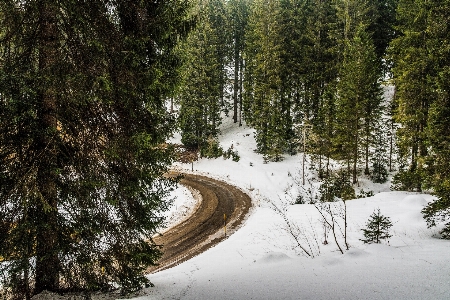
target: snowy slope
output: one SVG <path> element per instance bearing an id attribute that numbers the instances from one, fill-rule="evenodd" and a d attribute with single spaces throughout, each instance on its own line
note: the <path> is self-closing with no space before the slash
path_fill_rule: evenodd
<path id="1" fill-rule="evenodd" d="M 389 184 L 375 185 L 363 179 L 360 189 L 375 191 L 376 196 L 347 201 L 349 250 L 340 253 L 330 233 L 327 238 L 328 244 L 324 246 L 324 229 L 317 209 L 311 204 L 291 205 L 300 188 L 294 183 L 294 179 L 298 182 L 301 175 L 302 154 L 286 156 L 283 162 L 264 164 L 261 156 L 252 152 L 256 148 L 252 129 L 226 123 L 219 141 L 225 150 L 232 145 L 241 157 L 239 163 L 220 158 L 213 160 L 203 159 L 193 164 L 196 172 L 229 182 L 247 191 L 253 200 L 254 206 L 243 227 L 222 243 L 202 254 L 176 267 L 148 276 L 155 286 L 146 290 L 147 295 L 140 299 L 450 299 L 450 275 L 448 269 L 450 262 L 450 242 L 436 238 L 439 228 L 428 229 L 420 211 L 432 197 L 428 195 L 389 191 Z M 390 241 L 380 244 L 365 244 L 358 239 L 363 238 L 361 230 L 374 210 L 379 208 L 383 215 L 390 217 L 393 224 Z M 300 242 L 315 258 L 308 257 L 298 246 L 288 228 L 299 238 Z M 288 221 L 284 220 L 280 214 L 275 212 L 274 205 L 282 210 Z M 177 168 L 188 172 L 192 166 L 179 164 Z M 307 178 L 314 178 L 314 171 L 308 169 Z M 195 203 L 191 197 L 186 197 L 188 203 Z M 342 236 L 337 240 L 343 246 Z M 178 192 L 183 198 L 186 192 Z M 183 207 L 182 200 L 177 205 Z"/>

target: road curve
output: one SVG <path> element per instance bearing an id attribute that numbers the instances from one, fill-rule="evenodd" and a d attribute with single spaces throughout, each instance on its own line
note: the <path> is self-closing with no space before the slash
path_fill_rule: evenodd
<path id="1" fill-rule="evenodd" d="M 237 188 L 223 182 L 205 176 L 185 174 L 180 184 L 191 187 L 199 191 L 202 196 L 202 200 L 197 209 L 190 218 L 172 228 L 160 236 L 154 238 L 155 244 L 163 246 L 163 256 L 158 262 L 158 266 L 151 267 L 147 269 L 147 273 L 154 273 L 177 265 L 205 251 L 223 240 L 237 229 L 244 219 L 251 207 L 251 200 L 249 196 Z M 224 228 L 225 223 L 224 218 L 226 214 L 226 227 Z"/>

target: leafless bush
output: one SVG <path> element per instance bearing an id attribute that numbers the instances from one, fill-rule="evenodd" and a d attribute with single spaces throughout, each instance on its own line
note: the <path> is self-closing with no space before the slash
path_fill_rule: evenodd
<path id="1" fill-rule="evenodd" d="M 287 213 L 288 205 L 279 198 L 281 205 L 276 205 L 273 201 L 269 201 L 272 209 L 279 215 L 281 216 L 284 221 L 284 228 L 287 234 L 291 237 L 295 244 L 295 248 L 300 249 L 302 253 L 311 258 L 318 256 L 320 253 L 320 249 L 316 232 L 312 224 L 312 220 L 309 221 L 311 233 L 309 236 L 304 228 L 301 228 L 298 224 L 294 222 L 288 217 Z"/>
<path id="2" fill-rule="evenodd" d="M 325 237 L 324 244 L 328 244 L 327 237 L 327 227 L 331 232 L 336 244 L 340 252 L 343 254 L 343 248 L 338 240 L 338 236 L 344 239 L 345 250 L 349 250 L 349 246 L 347 240 L 347 216 L 346 201 L 342 201 L 338 202 L 325 202 L 313 204 L 321 216 L 321 221 L 323 222 L 324 226 Z M 343 222 L 343 226 L 339 223 Z"/>

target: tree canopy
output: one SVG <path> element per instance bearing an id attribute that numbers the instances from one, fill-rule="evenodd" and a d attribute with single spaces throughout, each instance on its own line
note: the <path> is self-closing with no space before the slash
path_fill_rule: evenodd
<path id="1" fill-rule="evenodd" d="M 168 205 L 164 199 L 173 181 L 162 176 L 172 159 L 171 148 L 164 144 L 174 128 L 174 120 L 165 107 L 165 100 L 173 91 L 180 62 L 173 48 L 186 35 L 192 23 L 187 17 L 188 1 L 181 0 L 159 1 L 92 0 L 88 1 L 64 0 L 60 1 L 34 0 L 25 1 L 5 0 L 0 3 L 0 215 L 0 257 L 9 262 L 0 265 L 4 290 L 27 297 L 45 290 L 57 291 L 111 289 L 116 283 L 126 292 L 138 288 L 148 281 L 140 273 L 149 265 L 155 264 L 161 250 L 150 239 L 162 221 L 160 213 Z"/>

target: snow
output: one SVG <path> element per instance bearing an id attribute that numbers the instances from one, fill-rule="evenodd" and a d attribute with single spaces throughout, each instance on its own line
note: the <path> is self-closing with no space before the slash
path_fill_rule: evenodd
<path id="1" fill-rule="evenodd" d="M 160 229 L 161 233 L 182 222 L 189 218 L 195 211 L 198 205 L 202 199 L 201 195 L 196 189 L 188 188 L 182 185 L 178 185 L 176 189 L 172 192 L 170 198 L 172 202 L 168 210 L 164 212 L 163 216 L 165 217 L 165 223 L 163 228 Z"/>
<path id="2" fill-rule="evenodd" d="M 434 197 L 424 194 L 389 191 L 389 184 L 374 184 L 366 179 L 361 179 L 358 189 L 375 192 L 375 196 L 347 201 L 348 237 L 349 250 L 345 250 L 344 240 L 338 231 L 338 241 L 345 253 L 340 253 L 332 235 L 328 231 L 327 245 L 323 245 L 324 229 L 318 209 L 312 204 L 292 205 L 299 192 L 311 190 L 313 195 L 317 189 L 317 176 L 307 157 L 306 187 L 301 187 L 302 154 L 291 156 L 286 155 L 283 161 L 264 164 L 262 156 L 255 153 L 254 129 L 229 123 L 224 124 L 220 141 L 222 148 L 227 149 L 232 145 L 241 157 L 239 162 L 221 159 L 202 159 L 194 163 L 194 172 L 223 180 L 239 187 L 251 196 L 254 206 L 243 226 L 226 240 L 200 255 L 175 267 L 147 276 L 156 287 L 145 289 L 146 295 L 135 299 L 450 299 L 450 277 L 448 271 L 450 260 L 449 241 L 438 239 L 439 227 L 428 229 L 420 211 Z M 392 221 L 391 238 L 379 244 L 364 244 L 362 231 L 369 217 L 377 208 Z M 171 213 L 172 223 L 187 216 L 197 201 L 182 187 L 176 191 L 177 199 Z M 176 164 L 175 168 L 188 173 L 191 169 L 191 164 Z M 343 202 L 333 203 L 332 209 L 339 213 L 343 211 Z M 307 256 L 296 243 L 293 233 L 304 248 L 308 250 L 314 257 Z M 273 207 L 279 208 L 282 213 L 277 213 Z"/>

